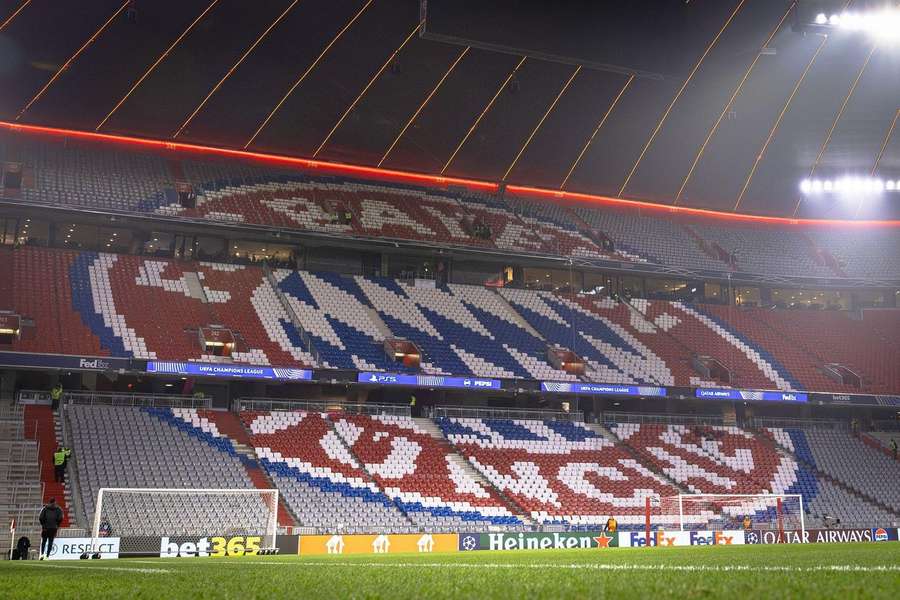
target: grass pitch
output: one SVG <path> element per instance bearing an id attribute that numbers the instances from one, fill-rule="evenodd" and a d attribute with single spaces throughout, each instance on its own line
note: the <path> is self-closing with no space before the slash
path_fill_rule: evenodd
<path id="1" fill-rule="evenodd" d="M 175 559 L 126 559 L 99 561 L 0 562 L 0 598 L 92 599 L 107 598 L 151 599 L 230 598 L 245 600 L 255 598 L 320 598 L 332 600 L 347 598 L 474 598 L 480 600 L 526 598 L 722 598 L 751 600 L 758 597 L 797 598 L 897 598 L 900 593 L 900 542 L 873 544 L 705 547 L 491 552 L 487 551 L 457 554 L 299 557 L 293 556 Z"/>

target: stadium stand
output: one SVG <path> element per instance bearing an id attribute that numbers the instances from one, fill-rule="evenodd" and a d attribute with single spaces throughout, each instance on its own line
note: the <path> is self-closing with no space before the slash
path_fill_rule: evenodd
<path id="1" fill-rule="evenodd" d="M 494 525 L 513 526 L 523 523 L 492 487 L 477 480 L 470 471 L 452 459 L 453 451 L 419 426 L 411 417 L 388 415 L 375 416 L 334 414 L 333 418 L 336 430 L 349 449 L 383 490 L 416 525 L 427 530 L 442 528 L 466 530 Z"/>
<path id="2" fill-rule="evenodd" d="M 140 408 L 121 406 L 96 406 L 71 404 L 65 411 L 73 444 L 75 473 L 80 494 L 80 515 L 85 515 L 85 524 L 93 513 L 98 491 L 101 487 L 241 489 L 254 487 L 233 445 L 206 422 L 205 427 L 192 425 L 193 415 L 184 409 Z M 219 503 L 198 503 L 186 512 L 183 497 L 135 496 L 125 505 L 111 505 L 106 516 L 115 531 L 140 535 L 215 534 L 227 530 L 238 532 L 248 530 L 248 525 L 264 522 L 265 510 L 262 502 L 249 502 L 239 497 L 222 497 Z"/>
<path id="3" fill-rule="evenodd" d="M 436 190 L 310 174 L 241 161 L 200 160 L 186 157 L 165 157 L 151 152 L 111 147 L 87 142 L 61 142 L 23 136 L 7 142 L 6 154 L 16 156 L 26 169 L 22 197 L 30 203 L 242 223 L 366 237 L 404 239 L 449 245 L 499 248 L 508 251 L 645 262 L 679 268 L 803 277 L 899 277 L 900 271 L 896 229 L 798 226 L 775 228 L 729 224 L 705 217 L 674 217 L 641 210 L 583 205 L 566 206 L 511 196 L 501 200 L 464 192 Z M 181 206 L 176 188 L 181 184 L 192 186 L 197 195 L 195 209 Z M 481 236 L 472 227 L 485 225 Z M 612 248 L 604 248 L 603 240 L 612 241 Z"/>
<path id="4" fill-rule="evenodd" d="M 391 498 L 382 491 L 351 453 L 325 413 L 298 411 L 271 412 L 243 411 L 239 414 L 257 455 L 301 526 L 351 532 L 385 530 L 402 531 L 410 528 L 410 523 Z"/>
<path id="5" fill-rule="evenodd" d="M 636 527 L 644 522 L 645 509 L 644 496 L 651 493 L 666 497 L 679 492 L 663 478 L 647 469 L 619 444 L 614 444 L 584 424 L 562 421 L 456 418 L 441 417 L 436 421 L 446 437 L 460 453 L 500 490 L 525 509 L 536 523 L 602 527 L 610 515 L 615 515 L 622 525 Z"/>
<path id="6" fill-rule="evenodd" d="M 812 518 L 807 526 L 826 524 L 826 516 L 832 520 L 840 519 L 844 526 L 866 526 L 872 523 L 893 523 L 898 516 L 883 507 L 874 504 L 846 487 L 840 485 L 819 470 L 819 466 L 812 452 L 808 435 L 809 430 L 797 428 L 781 428 L 773 427 L 764 429 L 762 433 L 772 438 L 778 446 L 789 452 L 796 458 L 798 465 L 798 492 L 803 495 L 806 509 Z"/>

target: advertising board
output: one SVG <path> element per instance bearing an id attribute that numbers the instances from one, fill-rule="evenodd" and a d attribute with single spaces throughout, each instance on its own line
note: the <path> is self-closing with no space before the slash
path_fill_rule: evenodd
<path id="1" fill-rule="evenodd" d="M 90 552 L 91 548 L 91 537 L 79 537 L 77 538 L 56 538 L 49 556 L 49 560 L 78 560 L 83 553 Z M 116 537 L 98 539 L 97 549 L 100 553 L 102 559 L 115 558 L 119 558 L 120 542 L 120 538 Z"/>
<path id="2" fill-rule="evenodd" d="M 781 532 L 770 530 L 754 530 L 745 532 L 745 544 L 777 544 L 824 543 L 871 542 L 897 541 L 898 533 L 896 528 L 858 528 L 856 529 L 808 529 L 804 532 L 800 530 L 785 530 Z"/>
<path id="3" fill-rule="evenodd" d="M 459 534 L 459 551 L 488 550 L 518 550 L 596 548 L 615 547 L 619 545 L 619 538 L 614 534 L 607 534 L 597 531 L 571 532 L 549 533 L 542 532 L 524 533 L 499 533 Z"/>
<path id="4" fill-rule="evenodd" d="M 458 548 L 458 536 L 454 534 L 425 534 L 337 535 L 300 535 L 299 548 L 299 555 L 352 554 L 380 554 L 456 552 Z"/>
<path id="5" fill-rule="evenodd" d="M 659 530 L 651 532 L 649 545 L 653 547 L 672 546 L 700 546 L 723 545 L 743 545 L 745 541 L 745 532 L 740 530 L 705 531 L 672 531 Z M 647 547 L 647 534 L 642 531 L 619 532 L 619 547 Z"/>

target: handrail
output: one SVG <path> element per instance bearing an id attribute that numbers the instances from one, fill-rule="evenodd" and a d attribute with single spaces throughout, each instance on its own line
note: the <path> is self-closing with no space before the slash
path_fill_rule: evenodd
<path id="1" fill-rule="evenodd" d="M 433 415 L 437 417 L 470 418 L 518 419 L 523 420 L 552 420 L 561 421 L 584 422 L 584 414 L 580 411 L 567 412 L 551 410 L 507 408 L 481 407 L 453 406 L 447 407 L 441 406 L 433 408 Z"/>
<path id="2" fill-rule="evenodd" d="M 292 399 L 286 399 L 254 397 L 239 398 L 236 403 L 239 410 L 278 411 L 293 411 L 302 410 L 312 412 L 342 412 L 354 414 L 382 415 L 411 416 L 410 407 L 405 405 L 394 405 L 355 403 L 343 403 L 339 401 Z"/>
<path id="3" fill-rule="evenodd" d="M 811 429 L 843 430 L 845 431 L 850 429 L 850 423 L 837 420 L 806 418 L 774 417 L 755 417 L 748 420 L 748 425 L 756 428 L 771 427 L 785 427 Z"/>
<path id="4" fill-rule="evenodd" d="M 298 332 L 302 341 L 306 346 L 305 350 L 312 356 L 317 365 L 322 363 L 319 354 L 313 343 L 312 338 L 308 332 L 303 326 L 301 321 L 285 296 L 284 292 L 279 288 L 273 273 L 267 264 L 263 264 L 263 268 L 266 279 L 276 296 L 283 309 Z"/>
<path id="5" fill-rule="evenodd" d="M 724 418 L 720 415 L 683 415 L 675 414 L 671 415 L 659 414 L 625 413 L 623 412 L 603 412 L 598 416 L 598 421 L 603 422 L 634 423 L 661 424 L 704 425 L 720 426 L 724 424 Z"/>
<path id="6" fill-rule="evenodd" d="M 199 397 L 179 395 L 146 394 L 136 393 L 99 392 L 65 392 L 63 398 L 64 403 L 68 405 L 104 405 L 127 406 L 143 406 L 181 408 L 211 408 L 211 398 L 205 396 Z"/>

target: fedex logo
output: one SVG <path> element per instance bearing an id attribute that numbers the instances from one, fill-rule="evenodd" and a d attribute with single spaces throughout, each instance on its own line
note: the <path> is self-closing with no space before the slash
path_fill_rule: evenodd
<path id="1" fill-rule="evenodd" d="M 673 535 L 667 536 L 665 531 L 659 530 L 652 533 L 650 537 L 650 547 L 672 546 L 676 545 L 677 536 Z M 643 547 L 647 546 L 647 538 L 646 533 L 634 532 L 630 532 L 630 547 Z"/>
<path id="2" fill-rule="evenodd" d="M 79 360 L 79 367 L 85 369 L 93 369 L 104 370 L 110 368 L 110 362 L 99 359 L 89 360 L 83 358 Z"/>
<path id="3" fill-rule="evenodd" d="M 724 532 L 719 531 L 711 532 L 701 532 L 691 531 L 689 541 L 690 545 L 731 545 L 734 539 L 734 535 L 728 535 Z"/>

